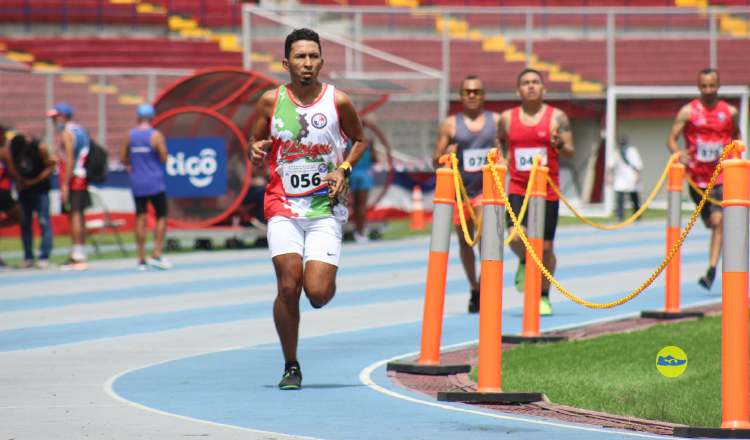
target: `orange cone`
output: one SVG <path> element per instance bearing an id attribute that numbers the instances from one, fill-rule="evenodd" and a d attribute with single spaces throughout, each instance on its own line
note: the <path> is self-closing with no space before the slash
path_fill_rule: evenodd
<path id="1" fill-rule="evenodd" d="M 425 219 L 423 198 L 423 194 L 419 185 L 415 185 L 412 192 L 411 218 L 410 229 L 414 231 L 419 231 L 425 229 Z"/>

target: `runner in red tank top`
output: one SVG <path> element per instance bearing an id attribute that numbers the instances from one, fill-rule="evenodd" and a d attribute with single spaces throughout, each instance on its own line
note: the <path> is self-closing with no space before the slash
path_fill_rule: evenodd
<path id="1" fill-rule="evenodd" d="M 509 190 L 509 200 L 514 211 L 518 213 L 521 207 L 534 157 L 538 155 L 542 157 L 542 163 L 549 168 L 550 176 L 559 188 L 559 155 L 572 156 L 574 152 L 570 123 L 565 113 L 542 102 L 545 90 L 541 73 L 533 69 L 524 69 L 518 76 L 518 93 L 521 98 L 521 105 L 502 113 L 498 129 L 498 137 L 507 153 L 510 179 Z M 554 274 L 556 263 L 553 244 L 558 218 L 559 202 L 553 190 L 549 187 L 546 198 L 543 258 L 544 265 Z M 521 293 L 525 289 L 525 247 L 517 235 L 510 245 L 512 250 L 519 258 L 519 264 L 516 274 L 516 287 Z M 540 312 L 543 316 L 553 314 L 549 299 L 549 282 L 543 277 L 540 307 Z M 508 218 L 509 232 L 512 232 L 512 226 Z M 526 218 L 522 224 L 526 225 Z"/>
<path id="2" fill-rule="evenodd" d="M 723 147 L 739 136 L 738 112 L 735 107 L 718 98 L 719 74 L 715 69 L 703 69 L 698 75 L 699 99 L 695 99 L 681 108 L 672 127 L 667 143 L 668 149 L 673 153 L 680 152 L 680 160 L 686 167 L 687 174 L 700 188 L 705 189 L 716 166 Z M 707 202 L 700 214 L 705 225 L 712 230 L 709 248 L 709 267 L 705 275 L 700 278 L 698 282 L 703 287 L 710 290 L 714 280 L 722 245 L 722 207 Z M 720 175 L 710 197 L 720 200 L 723 198 L 722 184 L 724 179 Z M 690 186 L 690 197 L 698 204 L 703 196 Z M 681 134 L 685 138 L 685 149 L 681 149 L 678 143 Z"/>

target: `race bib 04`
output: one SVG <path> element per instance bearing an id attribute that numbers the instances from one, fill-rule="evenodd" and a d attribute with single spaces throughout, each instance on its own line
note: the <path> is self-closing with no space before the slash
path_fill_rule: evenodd
<path id="1" fill-rule="evenodd" d="M 700 162 L 716 162 L 719 158 L 722 152 L 723 148 L 723 144 L 720 142 L 714 142 L 704 141 L 699 139 L 697 142 L 697 154 L 696 159 Z"/>
<path id="2" fill-rule="evenodd" d="M 326 183 L 322 180 L 328 173 L 328 165 L 324 162 L 304 162 L 300 161 L 284 165 L 282 171 L 284 192 L 288 196 L 296 197 L 303 196 L 308 196 L 325 187 Z"/>
<path id="3" fill-rule="evenodd" d="M 467 172 L 480 172 L 483 166 L 488 164 L 487 160 L 487 156 L 490 150 L 491 149 L 468 149 L 463 151 L 463 170 Z"/>
<path id="4" fill-rule="evenodd" d="M 541 165 L 546 166 L 548 162 L 547 159 L 547 147 L 523 147 L 515 149 L 515 162 L 516 170 L 521 171 L 530 171 L 533 166 L 534 158 L 537 156 L 541 156 Z"/>

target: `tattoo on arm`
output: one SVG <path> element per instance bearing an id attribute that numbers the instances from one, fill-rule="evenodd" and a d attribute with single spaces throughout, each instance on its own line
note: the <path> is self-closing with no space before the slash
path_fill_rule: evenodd
<path id="1" fill-rule="evenodd" d="M 568 118 L 565 114 L 565 113 L 560 112 L 557 118 L 556 119 L 558 126 L 558 132 L 561 133 L 570 132 L 571 130 L 570 123 Z"/>

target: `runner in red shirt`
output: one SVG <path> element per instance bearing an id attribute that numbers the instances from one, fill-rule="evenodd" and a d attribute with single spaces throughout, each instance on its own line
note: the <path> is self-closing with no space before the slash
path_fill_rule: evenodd
<path id="1" fill-rule="evenodd" d="M 735 107 L 718 98 L 719 74 L 716 69 L 704 69 L 698 73 L 698 87 L 701 98 L 693 100 L 681 108 L 672 127 L 667 143 L 668 149 L 673 153 L 680 152 L 680 161 L 685 165 L 688 176 L 702 189 L 706 188 L 724 147 L 739 136 L 738 112 Z M 699 284 L 709 291 L 715 278 L 716 269 L 722 246 L 722 207 L 707 202 L 701 212 L 703 223 L 712 231 L 709 249 L 709 266 L 705 275 L 698 280 Z M 721 200 L 723 196 L 723 176 L 720 175 L 710 195 L 714 199 Z M 690 186 L 690 196 L 698 205 L 702 196 Z M 680 135 L 684 136 L 685 148 L 681 149 L 678 143 Z"/>
<path id="2" fill-rule="evenodd" d="M 518 93 L 521 98 L 521 105 L 502 112 L 498 128 L 498 139 L 506 152 L 510 178 L 508 197 L 514 212 L 519 213 L 523 200 L 534 157 L 540 155 L 543 159 L 542 164 L 549 168 L 549 175 L 559 188 L 559 154 L 572 157 L 574 150 L 569 119 L 564 112 L 543 102 L 545 90 L 541 73 L 536 70 L 527 68 L 520 73 L 517 80 Z M 543 263 L 553 275 L 556 265 L 553 243 L 558 219 L 559 201 L 553 190 L 549 186 L 546 197 Z M 510 243 L 510 247 L 519 258 L 519 265 L 515 279 L 517 289 L 523 293 L 525 286 L 525 247 L 517 235 Z M 540 307 L 540 312 L 543 316 L 553 314 L 549 299 L 549 281 L 543 277 Z M 509 233 L 514 229 L 508 218 Z M 526 226 L 526 217 L 522 223 Z"/>

